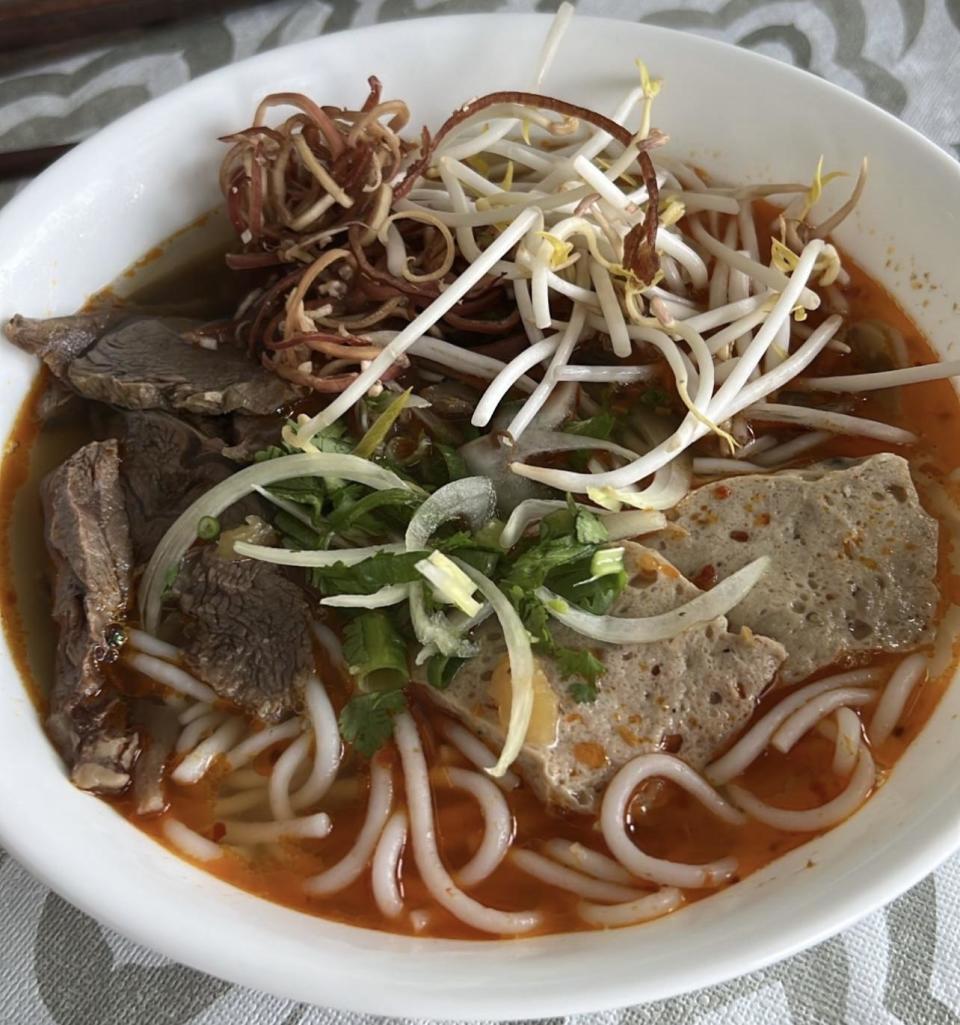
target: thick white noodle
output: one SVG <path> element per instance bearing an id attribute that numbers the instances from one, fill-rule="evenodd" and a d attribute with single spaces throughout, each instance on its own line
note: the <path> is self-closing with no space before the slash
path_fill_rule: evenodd
<path id="1" fill-rule="evenodd" d="M 338 892 L 353 883 L 367 867 L 383 831 L 390 813 L 393 801 L 392 768 L 381 759 L 374 758 L 371 764 L 370 790 L 366 815 L 363 825 L 352 848 L 342 859 L 330 868 L 306 881 L 305 890 L 310 895 L 326 895 Z"/>
<path id="2" fill-rule="evenodd" d="M 479 739 L 462 725 L 446 719 L 439 729 L 460 753 L 477 768 L 485 770 L 493 768 L 497 762 L 497 755 Z M 504 791 L 514 790 L 520 783 L 519 777 L 509 769 L 500 777 L 491 777 L 492 781 Z"/>
<path id="3" fill-rule="evenodd" d="M 502 792 L 489 776 L 457 767 L 443 767 L 436 770 L 431 778 L 439 784 L 450 786 L 464 791 L 476 799 L 480 806 L 485 825 L 484 834 L 480 844 L 470 861 L 455 873 L 457 881 L 464 887 L 472 887 L 486 879 L 498 868 L 509 851 L 514 835 L 514 824 L 512 815 Z"/>
<path id="4" fill-rule="evenodd" d="M 194 719 L 183 728 L 178 737 L 175 746 L 175 753 L 184 754 L 193 750 L 200 741 L 208 735 L 228 717 L 228 713 L 218 709 L 214 709 Z"/>
<path id="5" fill-rule="evenodd" d="M 825 692 L 813 698 L 790 715 L 777 730 L 771 739 L 771 746 L 783 753 L 789 752 L 801 737 L 833 712 L 844 706 L 857 707 L 873 701 L 876 697 L 876 690 L 869 688 L 844 687 Z"/>
<path id="6" fill-rule="evenodd" d="M 612 904 L 631 901 L 642 895 L 636 888 L 598 879 L 582 873 L 531 850 L 523 849 L 514 849 L 510 855 L 511 863 L 533 877 L 549 885 L 575 894 L 590 901 Z"/>
<path id="7" fill-rule="evenodd" d="M 836 729 L 835 747 L 832 768 L 835 774 L 843 777 L 847 776 L 854 770 L 862 738 L 860 718 L 854 710 L 846 706 L 842 706 L 836 710 L 834 717 Z"/>
<path id="8" fill-rule="evenodd" d="M 125 631 L 127 640 L 131 647 L 143 653 L 174 662 L 179 661 L 182 656 L 182 651 L 170 643 L 163 641 L 140 629 L 128 627 Z"/>
<path id="9" fill-rule="evenodd" d="M 402 914 L 404 905 L 399 880 L 401 858 L 407 838 L 408 827 L 406 813 L 401 810 L 394 813 L 388 821 L 382 832 L 373 855 L 371 879 L 374 898 L 378 908 L 385 917 L 392 919 L 398 918 Z"/>
<path id="10" fill-rule="evenodd" d="M 773 807 L 761 801 L 745 789 L 735 784 L 730 784 L 727 789 L 732 800 L 750 817 L 778 829 L 790 832 L 807 832 L 818 831 L 832 827 L 847 818 L 863 804 L 874 785 L 876 777 L 874 762 L 866 745 L 860 745 L 856 766 L 847 786 L 836 798 L 819 807 L 805 810 L 792 810 Z"/>
<path id="11" fill-rule="evenodd" d="M 672 912 L 683 903 L 683 895 L 679 889 L 672 887 L 664 887 L 656 892 L 625 904 L 613 905 L 600 905 L 584 902 L 578 905 L 578 914 L 585 923 L 598 927 L 612 928 L 625 926 L 651 920 Z"/>
<path id="12" fill-rule="evenodd" d="M 342 744 L 336 714 L 324 687 L 317 677 L 313 676 L 307 681 L 305 692 L 307 713 L 312 729 L 314 741 L 314 759 L 310 774 L 300 789 L 292 794 L 291 802 L 294 809 L 300 811 L 319 801 L 327 792 L 337 775 L 342 755 Z"/>
<path id="13" fill-rule="evenodd" d="M 303 723 L 299 716 L 252 733 L 227 753 L 225 761 L 228 771 L 236 770 L 247 764 L 275 744 L 295 738 L 303 729 Z M 261 782 L 265 782 L 265 777 L 261 777 Z"/>
<path id="14" fill-rule="evenodd" d="M 124 661 L 132 668 L 153 680 L 166 686 L 173 690 L 202 702 L 213 703 L 218 697 L 212 689 L 180 668 L 152 655 L 141 652 L 124 655 Z"/>
<path id="15" fill-rule="evenodd" d="M 401 713 L 395 719 L 394 736 L 402 761 L 414 859 L 424 884 L 435 900 L 461 921 L 483 932 L 502 935 L 514 935 L 527 932 L 539 924 L 541 916 L 536 912 L 504 912 L 481 904 L 458 888 L 441 862 L 437 846 L 431 791 L 421 741 L 412 717 L 407 713 Z"/>
<path id="16" fill-rule="evenodd" d="M 178 720 L 182 726 L 186 726 L 197 718 L 203 716 L 212 711 L 213 707 L 209 702 L 203 701 L 199 701 L 190 705 L 179 714 Z"/>
<path id="17" fill-rule="evenodd" d="M 225 832 L 222 842 L 233 845 L 273 843 L 289 839 L 322 839 L 328 835 L 332 827 L 329 816 L 324 813 L 318 813 L 312 815 L 280 821 L 257 822 L 231 821 L 224 821 Z"/>
<path id="18" fill-rule="evenodd" d="M 927 661 L 924 655 L 916 654 L 907 657 L 895 669 L 883 691 L 868 728 L 867 733 L 871 743 L 876 746 L 882 744 L 891 735 L 901 716 L 912 691 L 925 674 L 927 667 Z"/>
<path id="19" fill-rule="evenodd" d="M 241 768 L 224 776 L 221 782 L 221 790 L 245 790 L 257 788 L 266 788 L 269 777 L 252 768 Z"/>
<path id="20" fill-rule="evenodd" d="M 345 668 L 345 661 L 340 640 L 331 628 L 325 624 L 317 621 L 311 621 L 311 629 L 315 638 L 337 668 Z"/>
<path id="21" fill-rule="evenodd" d="M 544 843 L 543 850 L 556 861 L 594 878 L 620 884 L 630 884 L 635 882 L 634 878 L 618 863 L 604 854 L 586 847 L 581 844 L 558 838 L 553 838 Z"/>
<path id="22" fill-rule="evenodd" d="M 243 814 L 261 806 L 269 804 L 269 796 L 266 786 L 255 789 L 251 788 L 239 791 L 217 800 L 214 805 L 214 813 L 217 819 L 221 819 Z"/>
<path id="23" fill-rule="evenodd" d="M 668 754 L 657 753 L 638 756 L 623 766 L 608 784 L 601 806 L 601 829 L 607 846 L 623 867 L 637 877 L 663 885 L 687 888 L 704 888 L 719 886 L 736 872 L 737 860 L 730 857 L 700 865 L 673 862 L 647 855 L 637 848 L 627 831 L 625 822 L 632 797 L 637 787 L 649 778 L 666 778 L 682 787 L 699 800 L 709 811 L 728 824 L 739 825 L 744 821 L 743 815 L 723 798 L 714 788 L 687 764 Z"/>
<path id="24" fill-rule="evenodd" d="M 232 717 L 227 720 L 188 754 L 173 771 L 170 778 L 176 783 L 182 785 L 194 785 L 209 771 L 216 759 L 227 754 L 243 734 L 247 727 L 246 722 L 240 717 Z"/>
<path id="25" fill-rule="evenodd" d="M 167 817 L 163 824 L 163 832 L 165 836 L 178 850 L 197 861 L 208 862 L 215 860 L 223 856 L 224 850 L 217 844 L 191 829 L 177 819 Z"/>
<path id="26" fill-rule="evenodd" d="M 808 702 L 825 692 L 843 687 L 876 683 L 883 673 L 878 668 L 864 668 L 836 674 L 810 684 L 783 699 L 750 728 L 726 753 L 706 767 L 704 771 L 705 778 L 716 786 L 725 784 L 745 771 L 766 748 L 774 734 L 788 717 Z"/>
<path id="27" fill-rule="evenodd" d="M 291 780 L 305 762 L 311 743 L 311 737 L 307 732 L 298 737 L 285 749 L 277 760 L 269 777 L 268 790 L 271 813 L 276 820 L 293 819 L 295 815 L 290 796 Z"/>

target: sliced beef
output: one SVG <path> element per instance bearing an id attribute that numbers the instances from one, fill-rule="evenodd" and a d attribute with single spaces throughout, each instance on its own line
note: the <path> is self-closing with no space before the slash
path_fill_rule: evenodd
<path id="1" fill-rule="evenodd" d="M 114 428 L 122 443 L 122 482 L 130 524 L 135 562 L 139 564 L 146 562 L 167 529 L 192 502 L 236 471 L 236 465 L 222 455 L 223 441 L 207 436 L 176 417 L 162 412 L 128 412 L 114 417 Z M 259 508 L 257 502 L 251 499 L 232 507 L 221 519 L 224 526 L 232 525 Z"/>
<path id="2" fill-rule="evenodd" d="M 263 721 L 279 721 L 301 708 L 303 689 L 313 666 L 309 608 L 301 590 L 276 566 L 252 560 L 219 557 L 215 546 L 206 546 L 184 565 L 174 586 L 183 622 L 183 647 L 187 667 L 216 691 L 218 695 Z"/>
<path id="3" fill-rule="evenodd" d="M 769 685 L 787 653 L 780 644 L 754 633 L 728 633 L 726 619 L 719 617 L 708 624 L 688 629 L 671 641 L 618 646 L 596 642 L 555 624 L 553 632 L 558 645 L 591 650 L 605 665 L 595 703 L 577 702 L 569 695 L 570 680 L 561 678 L 551 658 L 537 657 L 543 675 L 530 735 L 515 765 L 541 800 L 578 812 L 595 813 L 605 784 L 624 763 L 639 754 L 665 749 L 699 769 L 747 722 L 761 693 Z M 490 624 L 480 630 L 481 654 L 463 666 L 445 691 L 424 688 L 425 693 L 499 750 L 504 738 L 496 677 L 504 672 L 506 651 L 498 626 Z M 611 614 L 632 617 L 658 615 L 690 600 L 700 592 L 659 555 L 639 545 L 628 543 L 626 557 L 632 580 L 615 605 Z"/>
<path id="4" fill-rule="evenodd" d="M 49 700 L 48 728 L 69 767 L 73 781 L 79 788 L 113 794 L 127 788 L 139 746 L 138 733 L 128 724 L 126 704 L 104 681 L 101 663 L 116 656 L 110 627 L 124 620 L 131 588 L 132 554 L 121 485 L 119 449 L 115 441 L 92 443 L 82 448 L 44 480 L 42 490 L 47 542 L 54 568 L 53 616 L 59 628 L 55 680 Z"/>
<path id="5" fill-rule="evenodd" d="M 938 523 L 922 509 L 906 460 L 894 454 L 881 454 L 862 460 L 831 460 L 807 469 L 741 477 L 697 489 L 677 506 L 669 528 L 646 539 L 693 580 L 727 576 L 764 553 L 773 559 L 772 568 L 730 615 L 731 626 L 748 626 L 781 642 L 790 654 L 780 673 L 785 683 L 800 681 L 819 668 L 874 652 L 904 652 L 930 642 L 937 603 Z"/>
<path id="6" fill-rule="evenodd" d="M 224 414 L 238 411 L 258 415 L 270 414 L 298 399 L 302 393 L 235 348 L 224 346 L 214 350 L 186 341 L 179 332 L 186 328 L 186 322 L 111 311 L 37 321 L 16 315 L 6 326 L 7 337 L 21 348 L 42 358 L 57 377 L 84 397 L 128 409 L 166 409 L 201 414 Z"/>

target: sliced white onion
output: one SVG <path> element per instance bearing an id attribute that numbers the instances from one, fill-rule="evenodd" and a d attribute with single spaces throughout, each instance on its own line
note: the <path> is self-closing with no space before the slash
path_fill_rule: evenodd
<path id="1" fill-rule="evenodd" d="M 840 823 L 858 809 L 870 794 L 876 779 L 874 762 L 866 745 L 861 745 L 855 769 L 846 788 L 834 799 L 819 807 L 805 810 L 793 810 L 778 808 L 764 803 L 744 788 L 732 783 L 727 788 L 732 800 L 750 817 L 778 829 L 789 832 L 811 832 L 824 830 Z"/>
<path id="2" fill-rule="evenodd" d="M 496 765 L 497 757 L 492 750 L 461 724 L 445 719 L 440 726 L 440 730 L 465 758 L 478 768 L 488 770 Z M 508 769 L 500 776 L 492 781 L 503 790 L 508 791 L 516 788 L 520 782 L 519 778 Z"/>
<path id="3" fill-rule="evenodd" d="M 639 785 L 649 778 L 666 778 L 684 788 L 718 818 L 731 825 L 742 825 L 744 816 L 715 791 L 711 785 L 685 763 L 671 755 L 656 753 L 640 755 L 624 765 L 608 784 L 601 806 L 601 829 L 607 846 L 623 867 L 635 876 L 658 884 L 688 888 L 705 888 L 720 885 L 735 873 L 738 861 L 732 857 L 700 865 L 685 864 L 654 858 L 638 849 L 626 830 L 625 821 L 632 796 Z"/>
<path id="4" fill-rule="evenodd" d="M 265 546 L 237 540 L 234 544 L 234 550 L 238 555 L 274 564 L 298 567 L 325 567 L 340 564 L 351 566 L 382 553 L 398 553 L 404 550 L 403 545 L 398 543 L 368 546 L 359 548 L 296 551 L 283 548 Z"/>
<path id="5" fill-rule="evenodd" d="M 705 777 L 716 786 L 723 785 L 742 773 L 764 750 L 779 727 L 791 714 L 814 698 L 825 692 L 842 687 L 874 683 L 882 676 L 878 668 L 863 668 L 836 674 L 803 687 L 783 699 L 769 711 L 723 755 L 710 764 L 704 771 Z"/>
<path id="6" fill-rule="evenodd" d="M 385 917 L 392 919 L 398 918 L 402 913 L 404 904 L 399 882 L 400 865 L 408 830 L 406 813 L 402 810 L 394 813 L 387 823 L 383 830 L 373 856 L 371 872 L 371 879 L 374 898 L 378 908 Z"/>
<path id="7" fill-rule="evenodd" d="M 925 656 L 918 654 L 907 656 L 895 669 L 883 691 L 867 731 L 871 744 L 878 746 L 888 739 L 899 721 L 910 695 L 927 670 L 927 661 Z"/>
<path id="8" fill-rule="evenodd" d="M 218 859 L 223 856 L 224 852 L 220 846 L 188 827 L 180 821 L 168 816 L 163 822 L 163 832 L 165 836 L 178 850 L 197 861 L 208 862 Z"/>
<path id="9" fill-rule="evenodd" d="M 701 594 L 675 609 L 659 615 L 640 618 L 595 615 L 572 606 L 545 587 L 538 588 L 536 594 L 552 616 L 569 628 L 585 636 L 612 644 L 639 644 L 672 639 L 688 628 L 708 622 L 725 615 L 742 601 L 767 570 L 770 563 L 770 556 L 761 556 L 723 580 L 710 590 Z"/>
<path id="10" fill-rule="evenodd" d="M 511 683 L 511 704 L 507 733 L 496 765 L 487 771 L 494 777 L 501 776 L 515 760 L 524 743 L 529 726 L 533 705 L 533 683 L 534 661 L 529 636 L 522 621 L 510 602 L 503 593 L 491 580 L 478 570 L 461 560 L 455 560 L 460 567 L 474 582 L 492 607 L 500 623 L 507 649 Z"/>
<path id="11" fill-rule="evenodd" d="M 458 888 L 441 862 L 437 846 L 432 800 L 426 764 L 417 728 L 409 713 L 401 713 L 395 718 L 394 735 L 403 767 L 410 825 L 410 835 L 414 856 L 422 881 L 434 899 L 459 920 L 483 932 L 502 935 L 514 935 L 530 931 L 541 922 L 537 912 L 505 912 L 481 904 Z"/>
<path id="12" fill-rule="evenodd" d="M 331 607 L 376 609 L 395 605 L 407 600 L 409 595 L 409 584 L 394 584 L 385 586 L 370 594 L 346 594 L 334 595 L 321 599 L 320 604 Z"/>
<path id="13" fill-rule="evenodd" d="M 197 525 L 202 517 L 218 517 L 229 507 L 251 492 L 255 485 L 266 486 L 299 476 L 329 476 L 353 481 L 379 490 L 389 488 L 411 489 L 410 485 L 395 474 L 368 460 L 345 454 L 317 452 L 285 456 L 251 465 L 239 471 L 206 492 L 189 506 L 174 522 L 157 545 L 142 578 L 139 593 L 141 619 L 147 632 L 156 634 L 159 623 L 160 611 L 168 573 L 175 570 L 197 537 Z"/>
<path id="14" fill-rule="evenodd" d="M 366 816 L 360 832 L 352 848 L 342 859 L 330 868 L 306 881 L 304 890 L 310 895 L 328 895 L 338 892 L 353 883 L 368 865 L 389 817 L 393 801 L 392 768 L 381 759 L 374 758 L 371 763 L 370 790 Z"/>
<path id="15" fill-rule="evenodd" d="M 486 879 L 497 869 L 507 855 L 514 836 L 514 824 L 511 812 L 501 791 L 489 776 L 456 767 L 444 767 L 434 770 L 431 776 L 437 783 L 461 789 L 476 799 L 480 806 L 485 826 L 483 838 L 478 848 L 468 863 L 455 873 L 458 883 L 467 888 L 474 886 Z"/>
<path id="16" fill-rule="evenodd" d="M 679 889 L 672 887 L 664 887 L 652 894 L 624 904 L 614 905 L 600 905 L 584 902 L 578 905 L 578 913 L 582 920 L 591 925 L 604 928 L 616 928 L 639 923 L 661 917 L 673 911 L 683 903 L 683 894 Z"/>
<path id="17" fill-rule="evenodd" d="M 424 501 L 411 518 L 405 536 L 405 544 L 408 551 L 427 550 L 431 538 L 441 525 L 455 519 L 464 518 L 472 530 L 477 531 L 493 518 L 496 512 L 496 493 L 491 482 L 486 477 L 471 477 L 452 482 L 438 489 Z"/>

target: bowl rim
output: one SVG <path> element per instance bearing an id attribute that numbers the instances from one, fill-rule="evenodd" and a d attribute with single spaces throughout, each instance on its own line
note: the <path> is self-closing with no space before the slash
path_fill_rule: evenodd
<path id="1" fill-rule="evenodd" d="M 873 858 L 883 869 L 849 887 L 834 887 L 834 902 L 812 922 L 800 916 L 787 922 L 774 942 L 768 937 L 745 952 L 734 945 L 717 951 L 713 961 L 676 970 L 668 978 L 648 979 L 641 988 L 635 978 L 603 979 L 603 992 L 548 994 L 541 988 L 526 996 L 511 990 L 505 999 L 491 987 L 479 1012 L 464 1015 L 460 997 L 448 990 L 431 995 L 418 984 L 386 994 L 365 989 L 352 997 L 340 991 L 333 1006 L 353 1011 L 404 1016 L 434 1015 L 467 1019 L 495 1016 L 508 1020 L 524 1017 L 591 1012 L 681 995 L 770 965 L 830 937 L 909 889 L 960 847 L 960 805 L 946 796 L 930 802 L 909 837 L 900 834 Z M 37 843 L 0 801 L 0 843 L 28 871 L 75 906 L 117 932 L 172 959 L 239 985 L 252 986 L 277 995 L 316 1002 L 316 985 L 292 986 L 290 978 L 279 981 L 268 964 L 243 963 L 243 974 L 205 944 L 203 929 L 172 928 L 166 920 L 150 921 L 145 915 L 131 916 L 123 897 L 94 891 L 59 852 Z M 270 50 L 206 73 L 132 110 L 87 139 L 18 192 L 0 212 L 0 237 L 7 220 L 29 207 L 50 176 L 67 173 L 103 145 L 108 144 L 167 108 L 176 109 L 190 93 L 233 78 L 239 68 L 274 63 L 279 55 L 330 45 L 330 40 L 362 39 L 398 31 L 403 21 L 391 21 L 358 28 L 350 28 Z M 960 181 L 960 166 L 947 152 L 885 110 L 807 71 L 720 40 L 695 35 L 695 44 L 706 52 L 734 52 L 740 62 L 817 89 L 826 101 L 840 97 L 922 150 L 926 158 Z M 550 22 L 549 14 L 498 12 L 417 17 L 417 29 L 428 34 L 433 26 L 459 24 L 466 33 L 505 19 L 534 21 L 542 28 Z M 601 22 L 607 32 L 620 26 L 654 40 L 692 39 L 689 33 L 622 19 L 577 15 L 577 24 L 592 27 Z M 464 942 L 467 949 L 519 950 L 515 945 L 537 940 Z M 349 943 L 351 933 L 370 931 L 333 923 Z M 624 944 L 646 925 L 617 931 Z M 208 881 L 210 875 L 192 866 L 190 870 Z M 411 945 L 405 937 L 397 950 Z M 584 934 L 559 934 L 556 939 Z"/>

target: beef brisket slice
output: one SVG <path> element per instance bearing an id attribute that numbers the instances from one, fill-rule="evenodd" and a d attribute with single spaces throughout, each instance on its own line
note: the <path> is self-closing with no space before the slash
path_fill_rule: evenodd
<path id="1" fill-rule="evenodd" d="M 39 321 L 17 316 L 8 323 L 5 333 L 16 345 L 42 358 L 57 376 L 84 397 L 127 409 L 166 409 L 201 414 L 225 414 L 237 411 L 257 415 L 267 415 L 299 398 L 300 391 L 236 349 L 225 345 L 213 351 L 185 341 L 178 332 L 187 325 L 181 321 L 106 312 L 101 312 Z"/>
<path id="2" fill-rule="evenodd" d="M 183 623 L 185 661 L 188 668 L 213 688 L 218 695 L 263 721 L 279 721 L 301 708 L 304 685 L 314 666 L 309 624 L 309 609 L 301 590 L 276 566 L 253 560 L 220 558 L 214 546 L 208 546 L 186 561 L 175 586 Z"/>
<path id="3" fill-rule="evenodd" d="M 780 675 L 785 683 L 801 681 L 819 668 L 876 652 L 903 652 L 931 641 L 937 604 L 938 525 L 921 506 L 905 459 L 885 452 L 862 460 L 833 460 L 805 469 L 742 477 L 699 488 L 677 505 L 670 528 L 644 539 L 693 579 L 706 570 L 721 580 L 764 553 L 772 558 L 771 569 L 728 616 L 733 627 L 747 626 L 781 642 L 789 653 Z"/>
<path id="4" fill-rule="evenodd" d="M 44 479 L 42 490 L 47 542 L 54 569 L 53 615 L 59 629 L 55 680 L 50 697 L 48 728 L 71 770 L 71 778 L 80 788 L 113 793 L 126 788 L 138 750 L 137 732 L 128 725 L 125 702 L 105 685 L 98 663 L 109 650 L 108 627 L 124 620 L 131 586 L 131 547 L 119 474 L 121 464 L 116 441 L 89 443 Z"/>
<path id="5" fill-rule="evenodd" d="M 557 705 L 556 733 L 552 743 L 526 742 L 515 765 L 541 800 L 576 812 L 596 813 L 604 786 L 622 765 L 639 754 L 666 749 L 699 770 L 747 723 L 758 697 L 771 682 L 786 653 L 779 643 L 757 635 L 730 634 L 724 617 L 688 629 L 670 641 L 615 646 L 595 641 L 555 623 L 551 630 L 559 646 L 590 650 L 605 666 L 595 702 L 576 702 L 570 694 L 570 680 L 561 676 L 552 658 L 536 656 Z M 499 750 L 505 737 L 497 703 L 491 695 L 491 680 L 507 653 L 499 627 L 488 622 L 479 632 L 480 654 L 463 666 L 445 691 L 424 687 L 428 696 Z M 644 547 L 629 542 L 624 546 L 631 582 L 614 605 L 611 615 L 643 617 L 661 614 L 687 602 L 700 592 L 665 560 Z"/>

